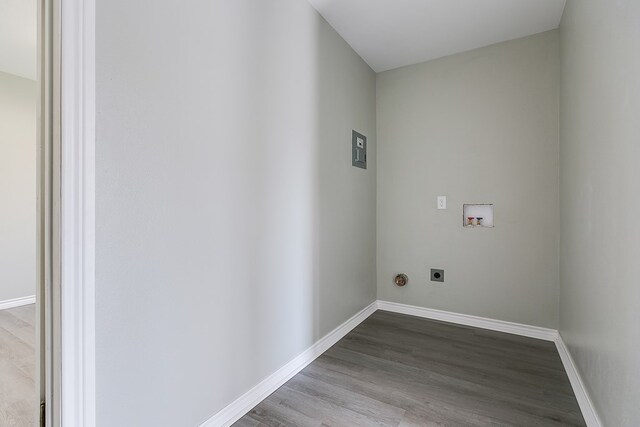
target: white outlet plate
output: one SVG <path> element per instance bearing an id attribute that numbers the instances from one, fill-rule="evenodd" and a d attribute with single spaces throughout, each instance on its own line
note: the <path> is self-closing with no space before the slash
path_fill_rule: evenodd
<path id="1" fill-rule="evenodd" d="M 447 208 L 446 205 L 447 205 L 446 196 L 438 196 L 437 199 L 437 209 L 442 210 L 446 209 Z"/>

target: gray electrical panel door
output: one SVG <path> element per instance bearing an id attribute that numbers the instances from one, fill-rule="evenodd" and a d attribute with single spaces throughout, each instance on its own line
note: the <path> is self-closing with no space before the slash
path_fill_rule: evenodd
<path id="1" fill-rule="evenodd" d="M 367 154 L 367 137 L 359 133 L 352 129 L 352 165 L 366 170 Z"/>

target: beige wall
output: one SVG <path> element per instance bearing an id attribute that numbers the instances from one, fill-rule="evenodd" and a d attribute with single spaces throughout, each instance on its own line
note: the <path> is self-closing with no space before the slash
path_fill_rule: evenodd
<path id="1" fill-rule="evenodd" d="M 562 141 L 559 146 L 560 53 L 557 30 L 391 71 L 376 75 L 305 1 L 206 1 L 187 9 L 176 0 L 154 9 L 120 0 L 98 1 L 97 60 L 97 331 L 98 423 L 102 425 L 195 425 L 208 418 L 377 297 L 385 300 L 553 328 L 559 325 L 606 425 L 639 426 L 640 416 L 633 397 L 640 393 L 638 290 L 640 240 L 635 218 L 638 209 L 638 74 L 639 6 L 631 1 L 569 0 L 562 26 Z M 496 228 L 489 230 L 466 230 L 461 227 L 463 202 L 494 202 Z M 350 129 L 355 129 L 369 136 L 369 170 L 350 167 Z M 428 282 L 430 267 L 446 269 L 446 284 Z M 410 274 L 409 286 L 399 290 L 390 281 L 397 271 Z M 437 195 L 448 195 L 448 210 L 436 211 Z"/>
<path id="2" fill-rule="evenodd" d="M 605 426 L 631 427 L 640 426 L 640 224 L 637 216 L 640 211 L 640 2 L 634 0 L 610 1 L 598 0 L 568 0 L 561 25 L 562 91 L 561 96 L 561 273 L 560 334 L 567 344 Z"/>
<path id="3" fill-rule="evenodd" d="M 557 328 L 558 316 L 559 155 L 558 134 L 559 56 L 557 30 L 382 73 L 377 76 L 378 181 L 378 299 L 552 328 Z M 462 204 L 495 203 L 495 229 L 462 229 Z M 429 268 L 445 268 L 445 284 L 429 282 Z M 391 282 L 397 272 L 406 272 L 410 278 L 409 286 L 397 288 Z M 448 196 L 448 210 L 436 210 L 437 195 Z"/>
<path id="4" fill-rule="evenodd" d="M 36 259 L 36 81 L 5 73 L 0 71 L 0 198 L 2 205 L 0 212 L 0 302 L 12 299 L 35 295 Z"/>
<path id="5" fill-rule="evenodd" d="M 375 74 L 304 0 L 222 0 L 201 2 L 163 1 L 161 7 L 124 0 L 97 1 L 97 106 L 96 271 L 97 419 L 100 426 L 195 426 L 216 413 L 370 303 L 376 299 L 375 209 L 376 144 L 375 133 Z M 351 167 L 351 129 L 369 136 L 369 170 Z"/>

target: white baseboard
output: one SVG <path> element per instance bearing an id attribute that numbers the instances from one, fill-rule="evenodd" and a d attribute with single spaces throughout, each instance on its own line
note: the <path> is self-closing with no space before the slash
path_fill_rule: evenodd
<path id="1" fill-rule="evenodd" d="M 3 310 L 21 306 L 32 304 L 36 303 L 36 299 L 35 295 L 31 295 L 33 296 L 29 296 L 0 301 L 0 310 Z"/>
<path id="2" fill-rule="evenodd" d="M 464 325 L 540 339 L 554 342 L 556 346 L 564 367 L 569 379 L 583 416 L 588 427 L 603 427 L 601 423 L 572 358 L 567 348 L 557 330 L 556 330 L 480 317 L 408 305 L 384 301 L 378 301 L 378 308 L 382 310 Z"/>
<path id="3" fill-rule="evenodd" d="M 592 402 L 567 348 L 557 330 L 481 317 L 426 308 L 379 300 L 369 305 L 344 323 L 322 338 L 309 348 L 209 419 L 202 423 L 200 427 L 227 427 L 231 425 L 304 368 L 372 314 L 378 309 L 398 313 L 502 332 L 555 342 L 559 354 L 567 374 L 586 423 L 588 427 L 602 427 Z"/>
<path id="4" fill-rule="evenodd" d="M 375 301 L 322 338 L 309 348 L 279 369 L 243 395 L 209 419 L 202 423 L 200 427 L 226 427 L 231 425 L 304 368 L 377 310 L 377 303 Z"/>
<path id="5" fill-rule="evenodd" d="M 378 308 L 385 311 L 411 315 L 425 318 L 447 322 L 507 333 L 550 341 L 555 341 L 558 335 L 557 330 L 522 324 L 470 315 L 444 311 L 378 300 Z"/>
<path id="6" fill-rule="evenodd" d="M 592 401 L 589 396 L 578 370 L 572 357 L 561 336 L 559 335 L 555 342 L 559 354 L 569 379 L 583 416 L 588 427 L 602 427 L 602 424 L 598 416 Z"/>

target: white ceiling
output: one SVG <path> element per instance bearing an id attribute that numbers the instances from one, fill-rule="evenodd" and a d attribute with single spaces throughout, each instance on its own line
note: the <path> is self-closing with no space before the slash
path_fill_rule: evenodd
<path id="1" fill-rule="evenodd" d="M 558 28 L 566 0 L 309 0 L 329 23 L 376 72 L 383 71 L 457 53 L 500 42 L 534 34 Z"/>
<path id="2" fill-rule="evenodd" d="M 0 0 L 0 71 L 5 72 L 32 79 L 36 79 L 37 37 L 37 0 Z"/>

